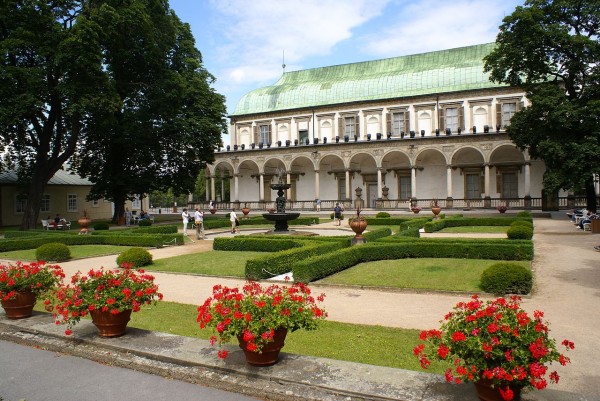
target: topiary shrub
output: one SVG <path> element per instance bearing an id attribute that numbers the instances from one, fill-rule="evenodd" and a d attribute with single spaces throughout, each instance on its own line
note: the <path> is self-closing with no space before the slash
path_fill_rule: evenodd
<path id="1" fill-rule="evenodd" d="M 511 225 L 507 231 L 507 237 L 510 239 L 531 239 L 533 235 L 533 229 L 529 227 L 519 225 L 513 226 Z"/>
<path id="2" fill-rule="evenodd" d="M 59 262 L 68 260 L 71 258 L 70 249 L 65 244 L 59 243 L 48 243 L 43 245 L 42 245 L 36 249 L 36 258 L 39 262 L 40 260 L 46 261 Z"/>
<path id="3" fill-rule="evenodd" d="M 94 230 L 97 231 L 105 230 L 109 230 L 109 224 L 105 222 L 98 222 L 93 225 Z"/>
<path id="4" fill-rule="evenodd" d="M 119 267 L 124 263 L 133 263 L 133 268 L 139 268 L 153 263 L 152 256 L 146 249 L 139 247 L 133 247 L 121 253 L 117 258 L 117 263 Z"/>
<path id="5" fill-rule="evenodd" d="M 388 218 L 392 216 L 389 213 L 385 212 L 378 212 L 375 217 L 378 218 Z"/>
<path id="6" fill-rule="evenodd" d="M 147 226 L 151 226 L 152 225 L 152 221 L 148 219 L 141 219 L 143 220 L 139 220 L 138 225 L 141 227 Z"/>
<path id="7" fill-rule="evenodd" d="M 532 274 L 530 270 L 519 264 L 507 262 L 502 262 L 490 266 L 482 273 L 480 286 L 482 290 L 496 295 L 513 294 L 527 294 L 531 291 L 532 285 Z"/>
<path id="8" fill-rule="evenodd" d="M 510 224 L 511 227 L 518 226 L 522 226 L 527 227 L 533 230 L 533 223 L 529 221 L 523 220 L 517 220 Z"/>

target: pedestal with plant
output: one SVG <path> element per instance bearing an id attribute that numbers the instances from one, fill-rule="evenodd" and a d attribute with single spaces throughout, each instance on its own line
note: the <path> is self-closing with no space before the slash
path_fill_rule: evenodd
<path id="1" fill-rule="evenodd" d="M 368 225 L 367 220 L 360 214 L 361 210 L 358 206 L 356 216 L 350 219 L 350 225 L 351 229 L 355 232 L 355 236 L 352 240 L 352 245 L 363 244 L 367 242 L 362 234 L 366 229 Z"/>
<path id="2" fill-rule="evenodd" d="M 445 372 L 446 381 L 453 383 L 474 382 L 480 399 L 486 401 L 503 401 L 520 400 L 521 390 L 527 388 L 544 389 L 547 385 L 547 378 L 552 382 L 558 382 L 559 376 L 556 371 L 548 372 L 548 365 L 557 362 L 564 366 L 571 361 L 557 350 L 556 341 L 549 336 L 548 323 L 543 320 L 544 312 L 534 311 L 532 317 L 520 307 L 520 297 L 514 296 L 509 299 L 499 298 L 485 302 L 474 295 L 469 302 L 460 302 L 446 316 L 440 328 L 421 332 L 420 338 L 423 342 L 415 347 L 414 353 L 420 361 L 422 367 L 426 369 L 430 365 L 431 360 L 452 361 L 455 366 Z M 565 350 L 573 349 L 575 344 L 565 339 L 561 344 Z"/>
<path id="3" fill-rule="evenodd" d="M 23 263 L 19 261 L 14 264 L 0 264 L 0 302 L 8 319 L 18 319 L 31 317 L 37 298 L 53 290 L 58 287 L 65 275 L 62 269 L 57 265 L 46 265 L 43 261 L 28 263 Z"/>
<path id="4" fill-rule="evenodd" d="M 216 333 L 211 339 L 212 344 L 217 343 L 221 346 L 236 337 L 248 363 L 255 366 L 269 366 L 278 362 L 280 350 L 283 346 L 287 333 L 300 329 L 313 330 L 318 327 L 318 323 L 328 315 L 318 304 L 323 302 L 324 294 L 313 297 L 310 288 L 301 282 L 290 285 L 271 285 L 264 287 L 257 282 L 249 281 L 240 289 L 236 287 L 232 288 L 219 285 L 213 286 L 213 293 L 198 309 L 197 321 L 202 329 L 211 329 Z M 218 352 L 218 357 L 225 359 L 228 355 L 228 351 L 222 348 Z"/>
<path id="5" fill-rule="evenodd" d="M 70 284 L 59 286 L 55 293 L 55 299 L 44 301 L 48 305 L 54 303 L 54 316 L 57 324 L 67 324 L 65 334 L 70 335 L 73 327 L 83 317 L 90 313 L 93 323 L 97 326 L 100 337 L 117 337 L 125 334 L 131 312 L 140 312 L 142 305 L 155 303 L 162 298 L 162 294 L 158 292 L 158 286 L 154 282 L 154 276 L 150 275 L 139 269 L 132 269 L 132 264 L 124 263 L 121 269 L 107 270 L 102 269 L 96 270 L 91 269 L 86 275 L 79 272 L 72 276 Z"/>

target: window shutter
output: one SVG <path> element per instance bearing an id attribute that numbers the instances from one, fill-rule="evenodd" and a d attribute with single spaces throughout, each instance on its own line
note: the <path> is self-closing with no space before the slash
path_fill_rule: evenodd
<path id="1" fill-rule="evenodd" d="M 392 132 L 392 118 L 393 114 L 388 112 L 386 116 L 386 130 L 385 134 Z"/>
<path id="2" fill-rule="evenodd" d="M 464 109 L 462 105 L 461 105 L 459 106 L 458 107 L 458 127 L 462 129 L 464 129 L 465 125 L 464 118 Z"/>
<path id="3" fill-rule="evenodd" d="M 357 114 L 355 117 L 355 132 L 356 136 L 360 136 L 360 130 L 359 132 L 360 122 L 359 117 Z"/>
<path id="4" fill-rule="evenodd" d="M 502 125 L 502 113 L 501 109 L 502 105 L 501 103 L 497 103 L 496 106 L 496 125 Z"/>
<path id="5" fill-rule="evenodd" d="M 271 137 L 271 133 L 272 127 L 270 123 L 268 126 L 267 135 L 268 139 L 267 137 L 267 143 L 272 143 Z"/>
<path id="6" fill-rule="evenodd" d="M 404 115 L 404 129 L 405 133 L 408 133 L 410 130 L 410 118 L 408 110 L 407 110 L 403 113 Z"/>
<path id="7" fill-rule="evenodd" d="M 338 136 L 343 138 L 345 129 L 344 122 L 344 121 L 342 117 L 339 117 L 338 120 Z"/>
<path id="8" fill-rule="evenodd" d="M 253 131 L 253 141 L 254 143 L 258 143 L 258 125 L 257 127 L 256 125 L 252 127 Z"/>
<path id="9" fill-rule="evenodd" d="M 441 132 L 442 131 L 445 129 L 445 118 L 444 114 L 445 109 L 444 108 L 440 108 L 438 109 L 438 113 L 439 121 L 438 126 Z"/>

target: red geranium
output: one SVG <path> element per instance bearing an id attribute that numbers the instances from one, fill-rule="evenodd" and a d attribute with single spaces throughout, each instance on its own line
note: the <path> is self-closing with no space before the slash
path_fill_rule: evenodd
<path id="1" fill-rule="evenodd" d="M 558 352 L 555 340 L 548 336 L 548 323 L 543 320 L 543 311 L 534 311 L 532 319 L 520 306 L 521 298 L 515 296 L 508 299 L 501 298 L 485 302 L 474 295 L 469 302 L 460 302 L 446 316 L 439 330 L 422 331 L 419 338 L 425 342 L 418 345 L 413 351 L 424 369 L 431 364 L 430 359 L 445 360 L 449 359 L 454 361 L 454 368 L 447 371 L 445 376 L 448 382 L 477 381 L 484 379 L 492 380 L 494 385 L 500 388 L 500 392 L 504 400 L 512 400 L 514 394 L 511 388 L 523 388 L 530 387 L 541 389 L 547 386 L 548 363 L 559 362 L 562 366 L 569 362 L 569 358 Z M 551 382 L 558 382 L 560 376 L 554 371 L 548 375 Z M 565 339 L 562 343 L 566 350 L 573 349 L 575 344 Z"/>

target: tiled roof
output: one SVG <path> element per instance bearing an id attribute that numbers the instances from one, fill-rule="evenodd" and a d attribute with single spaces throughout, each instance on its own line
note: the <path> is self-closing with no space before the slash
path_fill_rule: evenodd
<path id="1" fill-rule="evenodd" d="M 490 88 L 502 86 L 491 82 L 488 75 L 483 70 L 483 57 L 491 52 L 495 44 L 489 43 L 465 47 L 378 60 L 288 72 L 284 74 L 274 85 L 261 88 L 248 93 L 241 98 L 237 105 L 233 116 L 359 101 L 379 100 L 457 91 Z"/>
<path id="2" fill-rule="evenodd" d="M 93 184 L 88 180 L 79 176 L 79 175 L 62 170 L 58 170 L 54 176 L 49 180 L 48 185 L 64 185 L 89 186 Z M 0 174 L 0 184 L 15 184 L 17 181 L 17 174 L 13 171 L 6 171 L 1 173 Z"/>

